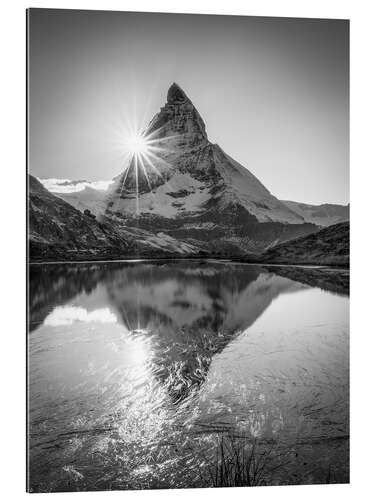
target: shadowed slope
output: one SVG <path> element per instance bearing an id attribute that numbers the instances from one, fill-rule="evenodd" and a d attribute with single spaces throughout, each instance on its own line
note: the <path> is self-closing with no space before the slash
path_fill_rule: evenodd
<path id="1" fill-rule="evenodd" d="M 323 229 L 316 233 L 305 237 L 298 238 L 276 246 L 266 251 L 261 258 L 261 262 L 299 264 L 328 265 L 332 265 L 349 266 L 349 222 L 343 222 Z"/>

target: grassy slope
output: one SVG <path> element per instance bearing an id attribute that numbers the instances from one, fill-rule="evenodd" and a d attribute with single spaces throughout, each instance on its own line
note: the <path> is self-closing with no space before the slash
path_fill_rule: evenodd
<path id="1" fill-rule="evenodd" d="M 284 264 L 297 264 L 328 265 L 349 266 L 349 222 L 342 222 L 323 229 L 316 233 L 280 244 L 264 252 L 260 260 L 264 262 Z"/>

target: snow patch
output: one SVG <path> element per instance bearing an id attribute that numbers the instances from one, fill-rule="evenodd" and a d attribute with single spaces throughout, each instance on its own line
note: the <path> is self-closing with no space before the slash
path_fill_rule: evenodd
<path id="1" fill-rule="evenodd" d="M 209 200 L 211 196 L 208 189 L 205 184 L 194 178 L 188 173 L 181 173 L 177 171 L 167 182 L 150 192 L 146 193 L 140 194 L 138 198 L 138 205 L 140 213 L 146 213 L 158 215 L 168 218 L 172 218 L 184 212 L 200 212 L 203 204 Z M 115 202 L 115 207 L 114 211 L 123 211 L 130 214 L 136 214 L 137 199 L 134 195 L 132 198 L 118 199 Z M 175 197 L 169 193 L 177 193 L 187 191 L 187 195 Z"/>

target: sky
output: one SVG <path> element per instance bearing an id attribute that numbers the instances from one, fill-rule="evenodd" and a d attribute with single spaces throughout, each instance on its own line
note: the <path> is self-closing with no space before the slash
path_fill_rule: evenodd
<path id="1" fill-rule="evenodd" d="M 145 126 L 165 103 L 169 86 L 176 81 L 190 98 L 205 122 L 209 140 L 220 145 L 223 150 L 249 170 L 278 198 L 316 204 L 349 202 L 349 22 L 344 20 L 332 20 L 164 14 L 37 9 L 31 9 L 29 20 L 29 172 L 37 177 L 95 181 L 109 180 L 124 170 L 121 135 L 126 121 L 135 117 Z"/>

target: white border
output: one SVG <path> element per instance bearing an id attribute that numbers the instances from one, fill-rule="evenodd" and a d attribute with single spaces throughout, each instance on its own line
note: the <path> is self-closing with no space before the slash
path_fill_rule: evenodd
<path id="1" fill-rule="evenodd" d="M 0 365 L 1 395 L 0 447 L 1 495 L 6 499 L 26 497 L 25 487 L 25 210 L 25 8 L 30 7 L 180 12 L 295 17 L 340 18 L 351 19 L 351 223 L 352 243 L 351 332 L 351 450 L 351 485 L 282 487 L 222 490 L 178 490 L 126 492 L 80 493 L 77 498 L 83 499 L 93 495 L 111 499 L 127 496 L 129 498 L 199 498 L 223 498 L 228 495 L 239 497 L 290 499 L 303 497 L 307 499 L 326 498 L 368 498 L 373 490 L 373 454 L 374 444 L 372 420 L 374 415 L 373 360 L 375 354 L 374 301 L 373 257 L 374 253 L 375 214 L 374 109 L 375 81 L 374 76 L 375 22 L 373 2 L 364 0 L 348 1 L 323 0 L 305 1 L 276 0 L 272 1 L 169 0 L 105 1 L 94 0 L 60 1 L 9 1 L 1 9 L 1 111 L 1 128 L 0 221 L 2 274 L 0 287 L 2 356 Z M 71 494 L 63 494 L 65 498 L 70 498 Z"/>

